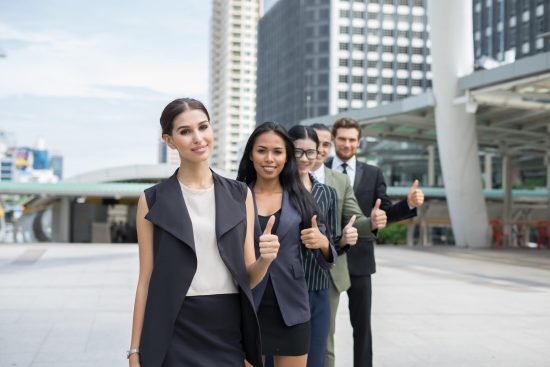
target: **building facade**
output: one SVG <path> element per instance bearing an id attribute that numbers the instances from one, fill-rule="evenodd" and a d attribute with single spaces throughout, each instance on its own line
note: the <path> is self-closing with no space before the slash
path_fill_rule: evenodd
<path id="1" fill-rule="evenodd" d="M 259 22 L 258 44 L 257 123 L 267 120 L 276 120 L 288 126 L 296 123 L 303 119 L 384 104 L 420 93 L 431 86 L 430 53 L 429 33 L 424 0 L 278 0 Z"/>
<path id="2" fill-rule="evenodd" d="M 550 50 L 548 38 L 550 30 L 550 0 L 473 0 L 473 18 L 475 59 L 479 63 L 484 57 L 488 57 L 498 62 L 511 62 L 521 58 Z"/>
<path id="3" fill-rule="evenodd" d="M 235 172 L 238 167 L 240 146 L 244 143 L 254 128 L 256 119 L 256 80 L 257 50 L 257 30 L 258 22 L 263 12 L 263 0 L 214 0 L 212 10 L 210 44 L 210 69 L 209 94 L 211 122 L 216 133 L 216 142 L 211 159 L 211 163 L 222 170 Z"/>

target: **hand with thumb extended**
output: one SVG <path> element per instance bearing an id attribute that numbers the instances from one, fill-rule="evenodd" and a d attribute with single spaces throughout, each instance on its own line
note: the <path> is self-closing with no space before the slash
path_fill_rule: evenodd
<path id="1" fill-rule="evenodd" d="M 305 247 L 312 249 L 317 249 L 328 248 L 329 242 L 325 235 L 320 232 L 317 222 L 317 215 L 314 215 L 311 220 L 311 227 L 301 230 L 301 240 Z"/>
<path id="2" fill-rule="evenodd" d="M 407 196 L 407 202 L 409 206 L 409 207 L 414 208 L 418 207 L 422 205 L 424 201 L 424 194 L 421 189 L 418 188 L 419 184 L 419 180 L 416 179 L 411 187 Z"/>
<path id="3" fill-rule="evenodd" d="M 387 219 L 386 212 L 380 208 L 381 203 L 381 199 L 380 198 L 376 200 L 375 205 L 372 210 L 371 213 L 371 226 L 373 230 L 376 229 L 381 229 L 385 227 L 387 223 Z"/>
<path id="4" fill-rule="evenodd" d="M 340 244 L 341 246 L 345 245 L 349 245 L 352 246 L 356 244 L 358 239 L 358 233 L 357 228 L 353 227 L 353 223 L 354 224 L 356 219 L 356 215 L 353 215 L 350 220 L 342 230 L 342 236 L 340 240 Z"/>
<path id="5" fill-rule="evenodd" d="M 274 260 L 277 256 L 278 251 L 280 246 L 278 236 L 271 233 L 273 226 L 275 222 L 275 216 L 272 215 L 269 219 L 266 225 L 265 229 L 263 233 L 259 238 L 259 246 L 260 258 L 261 258 L 270 262 Z"/>

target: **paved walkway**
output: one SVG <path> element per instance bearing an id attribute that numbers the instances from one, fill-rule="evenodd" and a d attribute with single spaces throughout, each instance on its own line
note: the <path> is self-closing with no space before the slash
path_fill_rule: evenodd
<path id="1" fill-rule="evenodd" d="M 374 278 L 373 322 L 375 366 L 450 366 L 499 366 L 549 366 L 550 355 L 550 251 L 471 251 L 448 248 L 415 249 L 383 246 L 377 248 L 378 271 Z M 0 245 L 0 367 L 107 367 L 128 366 L 123 353 L 129 345 L 133 299 L 138 268 L 137 246 L 133 245 Z M 338 367 L 352 366 L 352 336 L 346 300 L 344 296 L 338 315 L 336 354 Z"/>

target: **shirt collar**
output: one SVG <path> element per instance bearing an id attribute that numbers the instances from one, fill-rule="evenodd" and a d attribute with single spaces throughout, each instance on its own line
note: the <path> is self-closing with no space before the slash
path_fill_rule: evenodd
<path id="1" fill-rule="evenodd" d="M 325 182 L 325 167 L 323 163 L 317 170 L 311 172 L 314 178 L 320 182 L 323 183 Z"/>

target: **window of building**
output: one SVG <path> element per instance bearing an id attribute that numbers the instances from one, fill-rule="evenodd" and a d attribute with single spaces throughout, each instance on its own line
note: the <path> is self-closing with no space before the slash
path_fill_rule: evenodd
<path id="1" fill-rule="evenodd" d="M 330 10 L 328 8 L 324 8 L 319 10 L 319 16 L 321 20 L 328 20 L 330 17 Z"/>
<path id="2" fill-rule="evenodd" d="M 357 100 L 362 100 L 363 98 L 363 92 L 353 92 L 352 95 L 352 99 Z"/>
<path id="3" fill-rule="evenodd" d="M 350 27 L 348 26 L 340 26 L 339 29 L 339 33 L 345 35 L 349 35 L 350 31 Z"/>
<path id="4" fill-rule="evenodd" d="M 318 84 L 323 85 L 328 85 L 329 79 L 329 75 L 327 73 L 323 73 L 318 75 Z"/>
<path id="5" fill-rule="evenodd" d="M 397 51 L 398 53 L 407 54 L 408 52 L 408 47 L 399 46 L 397 47 Z"/>
<path id="6" fill-rule="evenodd" d="M 329 64 L 329 59 L 327 57 L 323 57 L 318 60 L 319 69 L 320 68 L 328 68 Z"/>
<path id="7" fill-rule="evenodd" d="M 306 51 L 307 53 L 311 53 L 314 52 L 314 43 L 312 42 L 307 42 L 305 46 Z"/>
<path id="8" fill-rule="evenodd" d="M 339 49 L 341 50 L 345 50 L 345 51 L 349 50 L 349 44 L 347 43 L 339 43 Z"/>
<path id="9" fill-rule="evenodd" d="M 319 52 L 328 52 L 329 50 L 329 42 L 327 41 L 321 41 L 319 44 Z"/>
<path id="10" fill-rule="evenodd" d="M 369 85 L 373 85 L 378 84 L 378 78 L 376 77 L 368 77 L 367 80 L 367 84 Z"/>
<path id="11" fill-rule="evenodd" d="M 375 93 L 368 93 L 367 95 L 367 99 L 370 101 L 376 101 L 377 99 L 377 94 Z"/>
<path id="12" fill-rule="evenodd" d="M 353 11 L 353 18 L 356 18 L 363 19 L 365 15 L 365 12 L 363 11 Z"/>
<path id="13" fill-rule="evenodd" d="M 416 55 L 422 55 L 423 53 L 423 49 L 421 48 L 413 47 L 412 49 L 412 53 Z"/>
<path id="14" fill-rule="evenodd" d="M 344 67 L 350 66 L 349 65 L 349 60 L 347 59 L 339 59 L 339 66 Z"/>
<path id="15" fill-rule="evenodd" d="M 347 9 L 341 9 L 340 12 L 340 17 L 343 18 L 349 18 L 350 15 L 350 11 Z"/>
<path id="16" fill-rule="evenodd" d="M 412 70 L 416 70 L 420 71 L 423 70 L 423 64 L 417 63 L 413 63 L 412 66 Z"/>
<path id="17" fill-rule="evenodd" d="M 353 34 L 358 35 L 362 35 L 364 32 L 364 28 L 362 27 L 352 27 L 352 30 Z"/>
<path id="18" fill-rule="evenodd" d="M 393 79 L 391 78 L 382 78 L 382 84 L 387 85 L 393 85 Z"/>
<path id="19" fill-rule="evenodd" d="M 340 83 L 347 83 L 349 82 L 349 78 L 348 75 L 339 75 L 339 78 L 338 79 Z"/>
<path id="20" fill-rule="evenodd" d="M 368 52 L 377 52 L 378 50 L 378 45 L 370 44 L 368 44 L 367 47 Z"/>
<path id="21" fill-rule="evenodd" d="M 318 116 L 321 116 L 328 115 L 328 107 L 326 106 L 320 106 L 320 108 L 319 106 L 317 110 L 318 112 Z"/>
<path id="22" fill-rule="evenodd" d="M 368 66 L 368 68 L 378 68 L 378 61 L 369 60 L 367 64 Z"/>
<path id="23" fill-rule="evenodd" d="M 329 35 L 330 29 L 329 30 L 329 25 L 325 24 L 319 26 L 319 32 L 318 34 L 322 36 L 323 35 Z"/>
<path id="24" fill-rule="evenodd" d="M 382 64 L 382 68 L 385 69 L 393 69 L 393 63 L 391 62 L 383 62 Z"/>
<path id="25" fill-rule="evenodd" d="M 364 77 L 361 75 L 356 75 L 352 77 L 352 82 L 354 83 L 363 84 L 364 80 Z"/>
<path id="26" fill-rule="evenodd" d="M 328 91 L 323 89 L 324 90 L 320 90 L 317 92 L 318 100 L 321 101 L 327 101 L 328 99 Z"/>
<path id="27" fill-rule="evenodd" d="M 388 94 L 384 93 L 383 95 L 382 93 L 382 101 L 386 102 L 390 102 L 393 101 L 393 94 Z"/>
<path id="28" fill-rule="evenodd" d="M 408 79 L 404 79 L 398 78 L 397 81 L 397 85 L 400 86 L 407 86 L 408 84 Z"/>
<path id="29" fill-rule="evenodd" d="M 353 50 L 358 51 L 364 51 L 364 44 L 360 43 L 355 43 L 353 45 L 352 44 Z"/>
<path id="30" fill-rule="evenodd" d="M 364 60 L 360 59 L 354 59 L 352 63 L 352 66 L 355 67 L 364 67 Z"/>
<path id="31" fill-rule="evenodd" d="M 347 100 L 348 98 L 348 92 L 346 91 L 339 91 L 338 93 L 338 97 L 339 99 L 343 99 Z"/>

